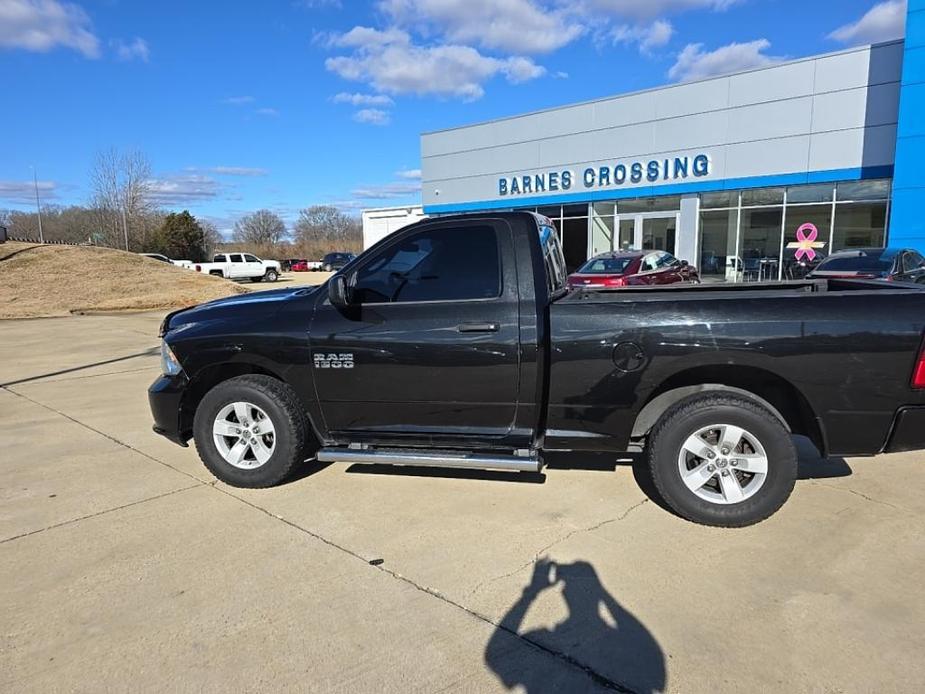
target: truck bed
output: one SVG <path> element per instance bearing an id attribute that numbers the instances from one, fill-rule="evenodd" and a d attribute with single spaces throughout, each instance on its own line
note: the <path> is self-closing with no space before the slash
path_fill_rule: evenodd
<path id="1" fill-rule="evenodd" d="M 894 293 L 920 292 L 925 290 L 925 285 L 880 280 L 816 279 L 810 280 L 758 283 L 712 283 L 696 285 L 686 284 L 632 286 L 609 289 L 576 290 L 560 298 L 560 302 L 579 302 L 600 303 L 703 299 L 708 297 L 745 299 L 754 298 L 786 297 L 791 295 L 869 291 L 886 291 Z"/>

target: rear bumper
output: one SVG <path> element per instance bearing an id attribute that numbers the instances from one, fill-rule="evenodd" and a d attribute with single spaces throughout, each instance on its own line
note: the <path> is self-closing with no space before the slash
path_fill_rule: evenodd
<path id="1" fill-rule="evenodd" d="M 897 412 L 884 452 L 901 452 L 925 449 L 925 406 L 912 406 L 902 408 Z"/>
<path id="2" fill-rule="evenodd" d="M 154 419 L 153 430 L 173 442 L 185 447 L 189 438 L 189 433 L 180 430 L 180 414 L 183 395 L 188 384 L 188 380 L 183 373 L 176 376 L 161 376 L 148 388 L 148 396 L 150 408 Z"/>

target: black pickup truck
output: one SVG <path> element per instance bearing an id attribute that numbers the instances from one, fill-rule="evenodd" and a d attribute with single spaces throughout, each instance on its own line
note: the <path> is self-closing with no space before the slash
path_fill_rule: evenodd
<path id="1" fill-rule="evenodd" d="M 170 314 L 162 325 L 163 374 L 148 390 L 157 432 L 182 445 L 193 437 L 204 464 L 220 479 L 234 486 L 263 487 L 279 483 L 305 460 L 539 471 L 546 451 L 641 452 L 659 495 L 682 517 L 705 524 L 742 527 L 774 513 L 788 498 L 798 473 L 792 434 L 808 436 L 823 454 L 860 455 L 925 448 L 925 297 L 920 286 L 880 281 L 819 280 L 774 284 L 656 286 L 599 291 L 567 291 L 564 258 L 552 222 L 530 212 L 509 212 L 428 219 L 396 232 L 354 260 L 321 287 L 277 290 L 220 300 Z"/>

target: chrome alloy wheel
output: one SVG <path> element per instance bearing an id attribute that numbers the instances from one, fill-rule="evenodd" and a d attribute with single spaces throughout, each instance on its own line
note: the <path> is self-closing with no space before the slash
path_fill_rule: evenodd
<path id="1" fill-rule="evenodd" d="M 687 438 L 679 452 L 678 467 L 682 481 L 688 489 L 700 498 L 715 504 L 735 504 L 752 497 L 764 484 L 768 471 L 768 456 L 759 440 L 747 430 L 729 424 L 715 424 L 700 429 Z"/>
<path id="2" fill-rule="evenodd" d="M 260 408 L 248 402 L 234 402 L 223 407 L 217 414 L 213 424 L 213 438 L 216 448 L 222 457 L 232 466 L 243 469 L 255 469 L 265 464 L 273 454 L 276 444 L 276 435 L 274 426 L 268 415 Z"/>

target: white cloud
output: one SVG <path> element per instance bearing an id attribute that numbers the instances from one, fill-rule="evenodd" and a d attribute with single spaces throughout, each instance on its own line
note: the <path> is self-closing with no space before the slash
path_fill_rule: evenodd
<path id="1" fill-rule="evenodd" d="M 375 125 L 388 125 L 390 122 L 390 116 L 388 112 L 380 109 L 372 108 L 366 108 L 358 111 L 353 115 L 353 120 L 357 122 Z"/>
<path id="2" fill-rule="evenodd" d="M 138 59 L 144 62 L 149 62 L 150 50 L 146 41 L 136 36 L 131 42 L 127 43 L 120 39 L 112 41 L 111 43 L 119 60 L 128 61 Z"/>
<path id="3" fill-rule="evenodd" d="M 602 12 L 618 16 L 642 20 L 650 19 L 668 14 L 692 10 L 704 9 L 715 11 L 722 11 L 743 0 L 585 0 L 582 4 L 586 12 Z"/>
<path id="4" fill-rule="evenodd" d="M 24 49 L 35 52 L 47 52 L 59 46 L 75 50 L 89 58 L 97 58 L 100 54 L 100 42 L 93 32 L 89 17 L 79 6 L 56 0 L 0 0 L 0 48 Z"/>
<path id="5" fill-rule="evenodd" d="M 275 117 L 279 115 L 279 111 L 277 109 L 268 107 L 258 108 L 255 112 L 258 115 L 271 117 Z"/>
<path id="6" fill-rule="evenodd" d="M 228 97 L 223 100 L 223 103 L 234 105 L 243 105 L 253 103 L 256 99 L 252 96 L 231 96 L 233 97 Z"/>
<path id="7" fill-rule="evenodd" d="M 703 43 L 688 44 L 681 52 L 668 73 L 669 78 L 680 81 L 690 81 L 769 65 L 781 61 L 781 57 L 767 55 L 763 53 L 772 45 L 766 38 L 744 43 L 732 43 L 711 51 L 703 51 Z"/>
<path id="8" fill-rule="evenodd" d="M 875 5 L 858 20 L 840 27 L 829 34 L 828 38 L 847 44 L 864 44 L 875 43 L 904 37 L 905 31 L 905 25 L 907 5 L 906 0 L 886 0 Z"/>
<path id="9" fill-rule="evenodd" d="M 217 196 L 222 190 L 221 184 L 213 178 L 199 174 L 182 174 L 153 179 L 149 181 L 152 198 L 160 204 L 185 204 L 191 202 L 211 199 Z"/>
<path id="10" fill-rule="evenodd" d="M 380 0 L 379 7 L 400 27 L 419 27 L 423 33 L 435 33 L 441 35 L 447 42 L 455 44 L 474 44 L 487 49 L 530 54 L 551 52 L 573 41 L 585 31 L 584 27 L 569 14 L 564 6 L 556 8 L 547 6 L 536 0 Z"/>
<path id="11" fill-rule="evenodd" d="M 32 181 L 6 181 L 0 180 L 0 200 L 21 204 L 35 204 L 36 183 Z M 52 181 L 45 181 L 39 180 L 37 184 L 40 200 L 44 201 L 57 198 L 57 184 Z"/>
<path id="12" fill-rule="evenodd" d="M 351 194 L 354 198 L 361 199 L 384 199 L 409 197 L 420 193 L 421 187 L 420 182 L 395 182 L 386 184 L 373 185 L 352 189 Z"/>
<path id="13" fill-rule="evenodd" d="M 421 179 L 422 174 L 421 169 L 404 169 L 396 172 L 396 176 L 403 179 L 412 180 L 417 180 Z"/>
<path id="14" fill-rule="evenodd" d="M 267 169 L 254 167 L 226 166 L 214 166 L 207 170 L 217 175 L 236 176 L 253 177 L 264 176 L 269 173 Z"/>
<path id="15" fill-rule="evenodd" d="M 334 103 L 346 103 L 355 106 L 391 106 L 394 102 L 389 96 L 382 94 L 366 94 L 341 92 L 331 98 Z"/>
<path id="16" fill-rule="evenodd" d="M 327 69 L 348 80 L 367 82 L 377 91 L 393 94 L 407 94 L 449 96 L 470 100 L 478 99 L 484 94 L 483 83 L 498 75 L 503 75 L 513 84 L 536 78 L 545 73 L 545 69 L 528 58 L 518 56 L 499 58 L 486 56 L 470 46 L 456 45 L 419 46 L 413 43 L 408 33 L 393 29 L 382 31 L 366 27 L 356 27 L 349 32 L 333 39 L 334 45 L 354 48 L 352 55 L 327 58 L 325 65 Z"/>
<path id="17" fill-rule="evenodd" d="M 659 19 L 648 25 L 619 25 L 613 28 L 610 34 L 611 38 L 614 43 L 638 44 L 641 53 L 649 53 L 652 49 L 665 46 L 670 40 L 674 32 L 672 24 L 666 20 Z"/>

